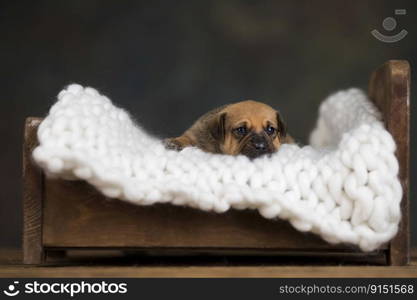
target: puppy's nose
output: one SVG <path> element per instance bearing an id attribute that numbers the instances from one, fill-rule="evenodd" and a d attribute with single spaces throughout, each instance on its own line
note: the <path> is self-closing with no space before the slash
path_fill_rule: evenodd
<path id="1" fill-rule="evenodd" d="M 259 151 L 263 151 L 266 150 L 267 146 L 266 142 L 264 138 L 258 135 L 254 135 L 251 140 L 252 144 L 255 149 Z"/>
<path id="2" fill-rule="evenodd" d="M 266 145 L 265 142 L 254 142 L 253 144 L 256 150 L 264 150 L 266 149 Z"/>

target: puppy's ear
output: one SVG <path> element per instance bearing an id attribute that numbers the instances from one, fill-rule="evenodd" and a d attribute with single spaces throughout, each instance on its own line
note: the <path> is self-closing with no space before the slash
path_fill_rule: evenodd
<path id="1" fill-rule="evenodd" d="M 277 124 L 278 128 L 277 128 L 280 135 L 280 138 L 285 138 L 287 134 L 287 128 L 285 123 L 278 111 L 276 113 Z"/>
<path id="2" fill-rule="evenodd" d="M 225 131 L 226 113 L 224 112 L 213 117 L 208 126 L 209 131 L 213 138 L 217 141 L 222 142 L 224 141 L 226 132 Z"/>

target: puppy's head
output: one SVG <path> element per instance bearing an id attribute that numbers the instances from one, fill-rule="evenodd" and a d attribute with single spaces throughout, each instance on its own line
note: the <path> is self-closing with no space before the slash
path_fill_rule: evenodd
<path id="1" fill-rule="evenodd" d="M 268 105 L 258 102 L 249 100 L 232 104 L 227 106 L 216 115 L 210 125 L 210 130 L 213 137 L 218 143 L 218 146 L 221 153 L 233 155 L 243 154 L 250 158 L 255 158 L 262 155 L 275 152 L 280 146 L 286 135 L 286 127 L 279 113 Z"/>

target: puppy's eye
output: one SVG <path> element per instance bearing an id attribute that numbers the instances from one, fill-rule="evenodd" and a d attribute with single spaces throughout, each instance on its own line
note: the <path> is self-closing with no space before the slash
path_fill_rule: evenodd
<path id="1" fill-rule="evenodd" d="M 268 125 L 268 126 L 265 130 L 268 135 L 273 135 L 276 131 L 277 130 L 273 127 Z"/>
<path id="2" fill-rule="evenodd" d="M 237 134 L 242 136 L 247 134 L 247 128 L 245 126 L 241 126 L 241 127 L 236 128 L 235 127 L 234 132 Z"/>

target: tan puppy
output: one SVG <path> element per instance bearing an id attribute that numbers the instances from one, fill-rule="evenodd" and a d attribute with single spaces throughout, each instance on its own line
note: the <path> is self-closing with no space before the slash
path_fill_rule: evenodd
<path id="1" fill-rule="evenodd" d="M 250 158 L 255 158 L 259 156 L 276 152 L 282 143 L 292 143 L 293 139 L 287 134 L 285 125 L 279 113 L 271 107 L 263 103 L 249 100 L 223 106 L 213 110 L 205 114 L 201 117 L 181 136 L 174 138 L 165 139 L 166 148 L 180 150 L 188 146 L 195 146 L 207 152 L 235 155 L 242 154 Z"/>

